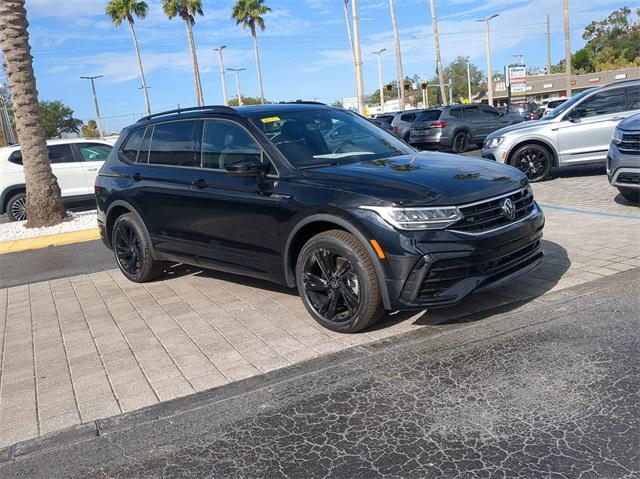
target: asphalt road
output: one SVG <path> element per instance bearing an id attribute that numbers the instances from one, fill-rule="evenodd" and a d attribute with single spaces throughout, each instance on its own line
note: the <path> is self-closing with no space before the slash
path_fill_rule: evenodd
<path id="1" fill-rule="evenodd" d="M 424 478 L 428 477 L 589 478 L 640 478 L 640 315 L 640 275 L 634 270 L 545 296 L 514 313 L 504 312 L 447 325 L 430 325 L 396 339 L 327 356 L 263 376 L 100 422 L 97 429 L 76 430 L 8 452 L 21 457 L 0 464 L 1 478 L 77 477 L 94 478 L 281 478 Z"/>

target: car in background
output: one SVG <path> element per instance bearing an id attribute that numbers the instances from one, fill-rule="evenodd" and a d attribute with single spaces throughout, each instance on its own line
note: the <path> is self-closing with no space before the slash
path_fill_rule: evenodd
<path id="1" fill-rule="evenodd" d="M 507 106 L 506 113 L 518 114 L 522 116 L 525 121 L 533 120 L 537 120 L 541 117 L 541 113 L 540 108 L 538 104 L 534 102 L 524 102 L 520 103 L 511 103 Z"/>
<path id="2" fill-rule="evenodd" d="M 610 184 L 616 187 L 625 199 L 633 203 L 640 203 L 640 113 L 628 118 L 618 124 L 614 131 L 608 153 L 606 167 Z"/>
<path id="3" fill-rule="evenodd" d="M 408 143 L 409 140 L 410 130 L 410 125 L 423 110 L 421 109 L 415 109 L 413 110 L 406 110 L 395 114 L 393 119 L 391 125 L 394 135 Z"/>
<path id="4" fill-rule="evenodd" d="M 70 139 L 47 140 L 47 147 L 52 170 L 57 179 L 65 205 L 74 206 L 93 203 L 95 199 L 94 194 L 94 182 L 99 170 L 113 147 L 109 142 L 95 139 L 78 138 Z M 26 205 L 26 185 L 25 176 L 22 164 L 23 159 L 19 144 L 7 147 L 0 148 L 0 214 L 6 213 L 9 221 L 19 221 L 27 219 Z"/>
<path id="5" fill-rule="evenodd" d="M 483 145 L 482 154 L 484 158 L 512 165 L 518 168 L 526 174 L 530 181 L 540 181 L 549 177 L 552 168 L 578 164 L 605 163 L 613 132 L 619 122 L 632 115 L 640 112 L 640 80 L 628 80 L 582 91 L 556 108 L 553 112 L 539 121 L 522 123 L 501 129 L 489 135 Z"/>
<path id="6" fill-rule="evenodd" d="M 489 105 L 482 104 L 472 105 L 455 105 L 438 108 L 433 108 L 420 112 L 410 127 L 409 144 L 417 148 L 435 147 L 451 149 L 455 153 L 464 153 L 472 143 L 481 145 L 485 137 L 495 130 L 524 121 L 520 115 L 510 113 L 504 114 Z"/>
<path id="7" fill-rule="evenodd" d="M 553 99 L 548 101 L 545 106 L 543 110 L 543 114 L 542 115 L 543 117 L 552 113 L 554 110 L 556 108 L 562 104 L 567 100 L 566 98 L 563 98 L 559 99 Z"/>
<path id="8" fill-rule="evenodd" d="M 369 121 L 373 124 L 381 128 L 389 133 L 394 134 L 394 132 L 390 124 L 390 122 L 387 122 L 384 118 L 380 117 L 377 117 L 373 118 L 369 118 L 368 121 Z"/>

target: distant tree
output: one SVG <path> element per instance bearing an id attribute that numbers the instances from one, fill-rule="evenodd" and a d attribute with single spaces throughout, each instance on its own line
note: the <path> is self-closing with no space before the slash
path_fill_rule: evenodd
<path id="1" fill-rule="evenodd" d="M 48 138 L 58 137 L 63 133 L 79 133 L 82 126 L 82 121 L 73 117 L 73 110 L 59 101 L 39 101 L 39 107 L 40 113 L 43 123 L 45 134 Z"/>
<path id="2" fill-rule="evenodd" d="M 12 96 L 14 116 L 17 132 L 21 145 L 26 186 L 26 195 L 27 227 L 38 227 L 54 225 L 64 221 L 67 217 L 58 183 L 52 171 L 48 156 L 43 119 L 38 107 L 37 88 L 32 62 L 31 49 L 29 41 L 27 13 L 25 9 L 25 0 L 3 0 L 0 4 L 0 43 L 4 57 L 4 66 Z"/>
<path id="3" fill-rule="evenodd" d="M 337 100 L 332 103 L 331 106 L 339 108 L 343 108 L 343 104 L 342 101 Z"/>
<path id="4" fill-rule="evenodd" d="M 444 68 L 444 74 L 446 81 L 452 80 L 452 96 L 454 102 L 459 102 L 468 97 L 467 78 L 467 63 L 470 61 L 468 57 L 459 56 Z M 470 64 L 470 74 L 472 95 L 478 91 L 483 82 L 484 76 L 484 72 L 474 64 Z"/>
<path id="5" fill-rule="evenodd" d="M 255 97 L 246 96 L 242 95 L 242 99 L 243 105 L 254 105 L 261 104 L 263 103 L 261 98 Z M 229 100 L 229 106 L 238 106 L 238 98 L 236 97 Z M 264 103 L 270 103 L 267 99 Z"/>
<path id="6" fill-rule="evenodd" d="M 97 128 L 97 124 L 95 120 L 88 120 L 88 122 L 82 126 L 82 136 L 86 137 L 87 138 L 98 138 L 99 136 L 99 132 Z"/>

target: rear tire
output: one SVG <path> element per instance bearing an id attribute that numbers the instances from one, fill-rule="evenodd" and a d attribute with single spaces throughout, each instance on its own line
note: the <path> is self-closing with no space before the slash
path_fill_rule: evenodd
<path id="1" fill-rule="evenodd" d="M 470 143 L 470 135 L 466 132 L 462 131 L 455 134 L 452 143 L 452 151 L 455 153 L 463 153 L 467 151 Z"/>
<path id="2" fill-rule="evenodd" d="M 16 221 L 23 221 L 27 219 L 26 200 L 26 192 L 22 192 L 16 194 L 10 198 L 7 204 L 6 213 L 9 220 L 13 222 Z"/>
<path id="3" fill-rule="evenodd" d="M 628 201 L 636 204 L 640 202 L 640 190 L 624 188 L 618 188 L 619 191 L 622 196 Z"/>
<path id="4" fill-rule="evenodd" d="M 319 324 L 333 331 L 348 333 L 358 332 L 376 323 L 384 312 L 377 276 L 371 259 L 364 246 L 350 233 L 340 230 L 330 230 L 314 236 L 303 246 L 296 263 L 296 282 L 300 296 L 308 312 Z"/>
<path id="5" fill-rule="evenodd" d="M 126 213 L 116 219 L 112 232 L 112 245 L 117 264 L 124 276 L 131 281 L 139 283 L 149 282 L 163 273 L 166 263 L 154 259 L 152 245 L 144 225 L 138 217 L 132 213 Z"/>
<path id="6" fill-rule="evenodd" d="M 553 164 L 552 154 L 545 146 L 533 143 L 531 144 L 525 144 L 521 146 L 515 151 L 511 157 L 509 164 L 517 168 L 524 173 L 531 182 L 543 181 L 549 177 Z"/>

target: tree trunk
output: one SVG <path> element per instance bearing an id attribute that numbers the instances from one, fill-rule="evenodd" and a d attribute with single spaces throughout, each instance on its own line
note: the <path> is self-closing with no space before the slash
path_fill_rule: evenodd
<path id="1" fill-rule="evenodd" d="M 151 109 L 145 77 L 143 68 L 139 46 L 136 35 L 135 30 L 134 24 L 130 19 L 129 22 L 132 37 L 134 44 L 140 76 L 141 80 L 142 88 L 144 95 L 147 113 L 151 115 Z"/>
<path id="2" fill-rule="evenodd" d="M 204 102 L 201 83 L 194 39 L 193 34 L 192 26 L 189 20 L 185 20 L 187 30 L 189 46 L 192 59 L 192 63 L 194 72 L 194 81 L 196 97 L 197 106 L 203 106 Z"/>
<path id="3" fill-rule="evenodd" d="M 37 91 L 30 50 L 27 19 L 24 0 L 3 0 L 0 4 L 0 39 L 4 55 L 4 64 L 13 100 L 13 107 L 17 133 L 21 146 L 27 193 L 27 227 L 51 226 L 64 221 L 67 217 L 62 201 L 60 189 L 49 162 L 46 140 L 38 105 Z"/>
<path id="4" fill-rule="evenodd" d="M 251 32 L 254 44 L 254 47 L 256 63 L 258 79 L 260 89 L 261 103 L 265 105 L 265 100 L 263 84 L 261 69 L 260 61 L 259 50 L 255 25 L 251 24 Z"/>
<path id="5" fill-rule="evenodd" d="M 390 8 L 391 18 L 394 36 L 394 43 L 396 59 L 396 65 L 398 84 L 399 111 L 404 111 L 406 101 L 405 96 L 404 77 L 401 53 L 401 48 L 395 10 L 394 0 L 390 0 Z"/>

